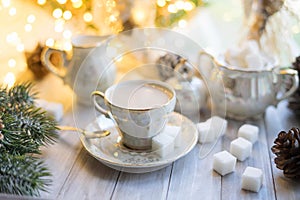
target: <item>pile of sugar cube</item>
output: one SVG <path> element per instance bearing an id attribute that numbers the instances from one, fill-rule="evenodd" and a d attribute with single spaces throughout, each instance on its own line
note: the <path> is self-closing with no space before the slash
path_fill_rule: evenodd
<path id="1" fill-rule="evenodd" d="M 230 142 L 230 152 L 225 150 L 214 154 L 213 159 L 213 169 L 218 173 L 223 176 L 228 174 L 234 171 L 236 164 L 237 160 L 242 161 L 246 160 L 250 156 L 251 156 L 253 144 L 257 141 L 258 138 L 259 128 L 256 126 L 248 124 L 244 124 L 239 128 L 238 133 L 238 138 Z M 227 121 L 219 116 L 214 116 L 204 122 L 196 124 L 199 135 L 199 143 L 207 143 L 211 142 L 216 141 L 216 139 L 224 134 L 227 128 Z M 242 176 L 242 188 L 249 191 L 258 192 L 261 188 L 263 176 L 262 170 L 257 168 L 247 166 Z"/>
<path id="2" fill-rule="evenodd" d="M 261 51 L 257 42 L 258 41 L 252 40 L 247 40 L 245 41 L 239 45 L 228 48 L 224 54 L 225 58 L 225 61 L 229 64 L 235 67 L 249 68 L 256 69 L 262 69 L 272 62 L 272 59 L 268 57 L 264 54 Z"/>
<path id="3" fill-rule="evenodd" d="M 177 126 L 166 125 L 166 126 L 162 132 L 152 138 L 152 150 L 156 153 L 161 157 L 165 157 L 174 151 L 174 148 L 176 148 L 180 146 L 182 140 L 181 127 Z"/>

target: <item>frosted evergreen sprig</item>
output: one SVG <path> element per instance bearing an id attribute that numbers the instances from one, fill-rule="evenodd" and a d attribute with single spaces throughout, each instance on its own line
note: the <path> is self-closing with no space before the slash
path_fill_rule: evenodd
<path id="1" fill-rule="evenodd" d="M 34 106 L 34 101 L 36 93 L 32 93 L 32 84 L 30 83 L 16 85 L 9 89 L 5 87 L 0 87 L 0 193 L 7 193 L 21 195 L 39 196 L 40 191 L 46 191 L 51 181 L 49 178 L 51 175 L 41 159 L 35 156 L 40 153 L 40 147 L 51 144 L 56 140 L 57 136 L 56 132 L 57 128 L 57 122 L 44 111 Z"/>

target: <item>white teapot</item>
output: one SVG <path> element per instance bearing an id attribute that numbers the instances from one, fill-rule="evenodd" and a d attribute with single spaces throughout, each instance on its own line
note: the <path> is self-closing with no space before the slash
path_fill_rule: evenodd
<path id="1" fill-rule="evenodd" d="M 41 56 L 41 60 L 46 67 L 53 73 L 62 79 L 63 79 L 64 83 L 70 86 L 73 90 L 77 97 L 77 102 L 86 105 L 92 105 L 91 96 L 92 91 L 97 90 L 104 91 L 110 86 L 114 83 L 116 75 L 116 69 L 106 54 L 106 50 L 107 42 L 110 37 L 106 36 L 78 35 L 72 38 L 72 54 L 70 59 L 67 58 L 67 52 L 61 50 L 48 47 L 44 48 Z M 63 62 L 59 66 L 55 66 L 50 60 L 52 53 L 58 53 L 63 57 Z"/>

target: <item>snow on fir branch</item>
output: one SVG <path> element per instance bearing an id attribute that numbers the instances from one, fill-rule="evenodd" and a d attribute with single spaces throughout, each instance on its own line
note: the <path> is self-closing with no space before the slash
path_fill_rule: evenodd
<path id="1" fill-rule="evenodd" d="M 32 90 L 32 83 L 24 83 L 16 85 L 9 89 L 5 87 L 0 87 L 0 193 L 5 193 L 21 195 L 39 196 L 40 191 L 46 191 L 51 182 L 50 178 L 51 174 L 41 159 L 35 155 L 40 154 L 40 147 L 43 146 L 54 143 L 57 137 L 56 133 L 57 127 L 56 121 L 45 112 L 39 108 L 35 107 L 34 102 L 36 95 Z"/>

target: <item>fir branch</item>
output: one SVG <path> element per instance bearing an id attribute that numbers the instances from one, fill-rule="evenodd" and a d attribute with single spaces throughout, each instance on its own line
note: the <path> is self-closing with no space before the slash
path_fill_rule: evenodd
<path id="1" fill-rule="evenodd" d="M 53 144 L 57 137 L 57 134 L 54 132 L 58 129 L 56 121 L 51 117 L 44 111 L 43 112 L 40 108 L 30 107 L 16 115 L 16 120 L 19 124 L 19 128 L 24 132 L 25 132 L 27 136 L 34 140 L 38 145 L 43 146 L 49 144 Z"/>
<path id="2" fill-rule="evenodd" d="M 0 107 L 2 112 L 8 112 L 12 113 L 17 112 L 24 108 L 32 106 L 34 104 L 34 100 L 36 95 L 36 93 L 31 93 L 31 92 L 33 85 L 30 83 L 26 83 L 22 84 L 18 84 L 8 90 L 7 87 L 1 87 L 0 92 Z"/>
<path id="3" fill-rule="evenodd" d="M 40 153 L 40 146 L 51 144 L 56 140 L 57 136 L 56 131 L 58 128 L 55 120 L 44 111 L 34 106 L 34 100 L 36 93 L 32 93 L 32 84 L 28 83 L 14 86 L 10 89 L 4 87 L 0 88 L 0 192 L 21 195 L 39 196 L 39 191 L 42 190 L 46 191 L 47 186 L 52 182 L 44 177 L 52 175 L 48 171 L 43 162 L 33 156 Z"/>
<path id="4" fill-rule="evenodd" d="M 10 98 L 10 102 L 11 100 L 12 104 L 19 104 L 27 106 L 33 105 L 33 102 L 35 98 L 36 94 L 37 93 L 31 93 L 31 91 L 33 86 L 29 81 L 28 83 L 20 84 L 15 86 L 8 90 L 8 95 Z"/>
<path id="5" fill-rule="evenodd" d="M 0 154 L 0 193 L 7 193 L 19 195 L 24 195 L 39 196 L 41 191 L 46 191 L 47 187 L 51 184 L 51 180 L 45 177 L 52 176 L 44 165 L 44 163 L 37 158 L 25 155 L 21 156 L 14 156 L 6 154 Z"/>
<path id="6" fill-rule="evenodd" d="M 7 88 L 0 88 L 0 111 L 3 112 L 1 113 L 6 112 L 7 108 L 7 106 L 8 108 L 10 104 L 8 96 L 6 89 Z"/>
<path id="7" fill-rule="evenodd" d="M 22 155 L 28 153 L 39 153 L 39 147 L 46 145 L 51 144 L 56 141 L 57 135 L 55 132 L 57 129 L 55 120 L 53 119 L 43 111 L 40 108 L 30 107 L 25 109 L 20 112 L 14 114 L 8 113 L 1 116 L 4 126 L 1 132 L 2 132 L 3 138 L 0 142 L 1 146 L 0 148 L 5 149 L 5 151 L 11 154 L 15 154 Z"/>

